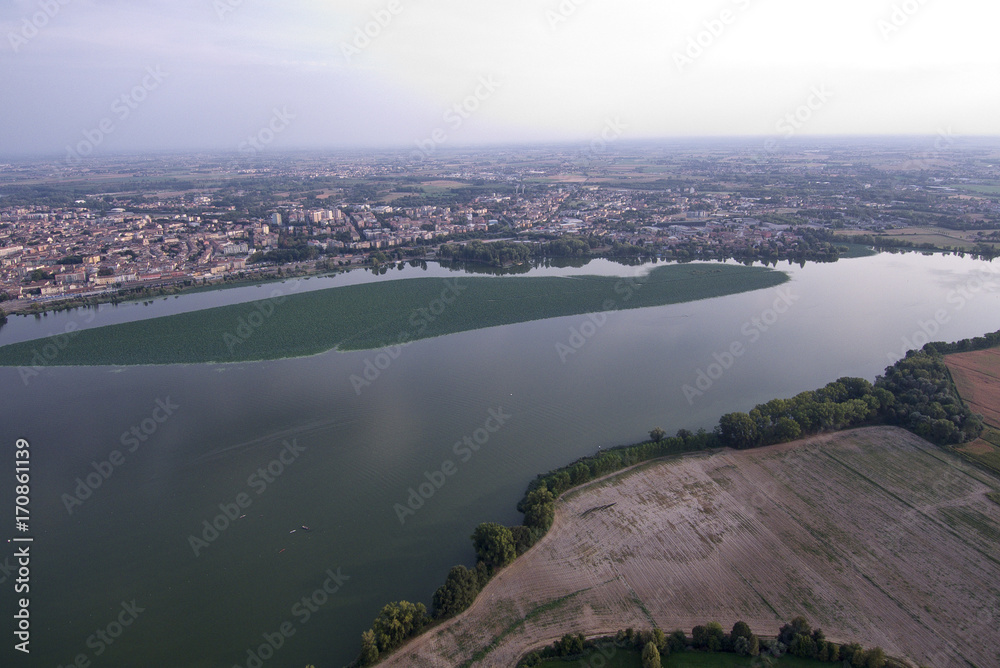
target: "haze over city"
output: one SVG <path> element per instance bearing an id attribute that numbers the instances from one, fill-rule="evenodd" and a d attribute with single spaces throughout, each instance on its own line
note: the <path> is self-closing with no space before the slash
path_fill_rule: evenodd
<path id="1" fill-rule="evenodd" d="M 995 3 L 967 0 L 944 3 L 847 0 L 801 3 L 793 0 L 659 3 L 646 0 L 535 2 L 523 0 L 467 3 L 454 0 L 333 3 L 303 0 L 273 4 L 249 0 L 112 2 L 104 0 L 15 0 L 0 8 L 0 84 L 10 97 L 0 114 L 0 155 L 57 154 L 88 140 L 94 153 L 146 150 L 233 150 L 266 127 L 282 126 L 267 146 L 268 150 L 376 146 L 408 148 L 437 134 L 448 145 L 550 141 L 586 141 L 600 134 L 609 121 L 617 123 L 626 138 L 729 135 L 933 134 L 982 135 L 1000 133 L 1000 59 L 993 33 L 1000 11 Z M 780 124 L 798 111 L 795 124 Z"/>

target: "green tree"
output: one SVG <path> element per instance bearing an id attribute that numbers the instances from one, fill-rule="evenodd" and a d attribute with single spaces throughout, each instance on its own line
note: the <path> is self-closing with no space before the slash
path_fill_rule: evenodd
<path id="1" fill-rule="evenodd" d="M 519 556 L 528 550 L 536 541 L 537 537 L 535 531 L 526 526 L 519 525 L 510 528 L 514 540 L 516 556 Z"/>
<path id="2" fill-rule="evenodd" d="M 835 643 L 827 640 L 826 645 L 827 655 L 825 660 L 828 662 L 835 662 L 839 661 L 840 650 L 839 646 Z"/>
<path id="3" fill-rule="evenodd" d="M 737 412 L 724 415 L 720 420 L 719 427 L 719 435 L 725 444 L 737 449 L 743 449 L 755 447 L 759 444 L 761 438 L 757 424 L 747 413 Z"/>
<path id="4" fill-rule="evenodd" d="M 539 486 L 527 495 L 524 502 L 524 525 L 543 533 L 548 530 L 554 519 L 554 513 L 555 497 L 546 486 Z"/>
<path id="5" fill-rule="evenodd" d="M 666 432 L 660 427 L 654 427 L 649 433 L 650 439 L 658 444 L 666 436 Z"/>
<path id="6" fill-rule="evenodd" d="M 513 536 L 509 528 L 496 523 L 482 523 L 476 529 L 471 537 L 479 560 L 485 563 L 488 568 L 493 571 L 503 568 L 516 558 L 516 553 Z"/>
<path id="7" fill-rule="evenodd" d="M 571 482 L 574 486 L 589 481 L 591 474 L 589 467 L 584 462 L 577 462 L 570 471 Z"/>
<path id="8" fill-rule="evenodd" d="M 683 631 L 678 629 L 672 632 L 668 639 L 668 644 L 669 648 L 672 653 L 681 652 L 687 647 L 687 636 Z"/>
<path id="9" fill-rule="evenodd" d="M 739 621 L 734 624 L 730 637 L 734 640 L 739 637 L 743 637 L 749 639 L 753 634 L 748 624 L 742 621 Z"/>
<path id="10" fill-rule="evenodd" d="M 879 646 L 870 650 L 866 653 L 865 668 L 884 668 L 887 662 L 886 656 L 884 652 Z"/>
<path id="11" fill-rule="evenodd" d="M 786 417 L 782 417 L 777 422 L 774 429 L 775 442 L 787 442 L 795 440 L 801 436 L 802 430 L 799 424 L 793 419 Z"/>
<path id="12" fill-rule="evenodd" d="M 433 597 L 433 608 L 435 616 L 440 617 L 450 616 L 463 611 L 471 605 L 479 591 L 478 579 L 475 572 L 461 565 L 451 568 L 444 584 L 438 588 Z"/>
<path id="13" fill-rule="evenodd" d="M 642 668 L 661 668 L 660 654 L 656 646 L 653 642 L 649 642 L 645 646 L 642 652 Z"/>
<path id="14" fill-rule="evenodd" d="M 362 634 L 362 640 L 361 661 L 362 665 L 367 666 L 373 665 L 378 662 L 379 652 L 374 633 L 370 628 Z"/>
<path id="15" fill-rule="evenodd" d="M 383 653 L 396 648 L 405 640 L 420 631 L 426 623 L 426 609 L 423 603 L 414 604 L 404 600 L 388 604 L 384 607 L 374 622 L 372 628 L 379 652 Z"/>

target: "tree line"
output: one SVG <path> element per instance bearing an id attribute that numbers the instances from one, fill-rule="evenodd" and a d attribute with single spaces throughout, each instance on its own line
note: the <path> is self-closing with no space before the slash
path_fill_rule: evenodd
<path id="1" fill-rule="evenodd" d="M 505 241 L 486 243 L 479 241 L 471 241 L 465 244 L 444 244 L 439 249 L 438 256 L 443 259 L 459 261 L 477 262 L 499 267 L 511 264 L 526 262 L 534 258 L 547 257 L 585 257 L 591 254 L 592 249 L 598 247 L 599 243 L 595 237 L 582 238 L 568 236 L 542 243 L 520 243 Z"/>
<path id="2" fill-rule="evenodd" d="M 619 649 L 640 653 L 643 668 L 661 668 L 670 655 L 686 652 L 730 653 L 745 657 L 759 657 L 754 665 L 769 666 L 786 654 L 801 658 L 841 664 L 852 668 L 895 668 L 903 666 L 887 656 L 880 647 L 865 649 L 859 643 L 839 644 L 828 640 L 821 629 L 813 629 L 807 620 L 800 616 L 781 627 L 774 638 L 759 638 L 744 621 L 737 621 L 728 634 L 717 621 L 695 626 L 690 635 L 678 629 L 668 635 L 658 628 L 637 631 L 631 628 L 618 631 L 616 635 L 588 640 L 581 634 L 566 634 L 551 646 L 528 654 L 519 661 L 518 668 L 533 668 L 546 659 L 559 658 L 566 660 L 586 659 L 587 655 L 597 653 L 609 658 Z"/>

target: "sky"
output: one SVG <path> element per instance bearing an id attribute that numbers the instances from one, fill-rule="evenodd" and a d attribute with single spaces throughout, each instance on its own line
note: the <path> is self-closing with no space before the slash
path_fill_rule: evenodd
<path id="1" fill-rule="evenodd" d="M 990 0 L 284 0 L 3 0 L 0 7 L 0 155 L 40 154 L 89 155 L 126 151 L 211 149 L 252 154 L 302 148 L 395 147 L 428 151 L 451 145 L 749 135 L 785 136 L 898 134 L 1000 135 L 1000 49 L 995 45 L 1000 3 Z"/>

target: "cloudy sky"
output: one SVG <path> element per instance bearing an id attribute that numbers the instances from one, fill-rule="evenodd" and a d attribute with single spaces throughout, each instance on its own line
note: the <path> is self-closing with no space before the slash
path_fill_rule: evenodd
<path id="1" fill-rule="evenodd" d="M 240 149 L 251 137 L 269 151 L 304 147 L 413 146 L 418 142 L 483 143 L 591 139 L 612 123 L 630 138 L 721 135 L 932 134 L 948 131 L 957 135 L 1000 134 L 1000 49 L 995 45 L 1000 3 L 989 0 L 274 0 L 6 0 L 0 6 L 0 154 L 66 153 L 67 147 L 92 145 L 95 152 L 158 149 Z"/>

